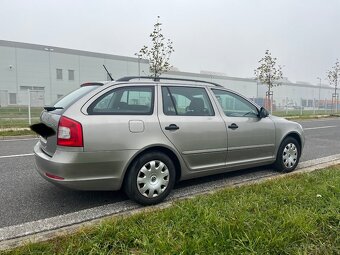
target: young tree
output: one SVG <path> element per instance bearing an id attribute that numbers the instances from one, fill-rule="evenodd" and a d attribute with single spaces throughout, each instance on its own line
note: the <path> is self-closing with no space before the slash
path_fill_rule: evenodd
<path id="1" fill-rule="evenodd" d="M 270 52 L 267 49 L 263 58 L 259 60 L 260 66 L 254 70 L 255 75 L 257 80 L 268 87 L 268 90 L 266 94 L 267 100 L 267 102 L 270 102 L 270 111 L 272 114 L 272 100 L 270 100 L 272 93 L 272 87 L 281 85 L 280 81 L 283 77 L 282 71 L 282 67 L 280 65 L 276 65 L 276 62 L 277 58 L 272 57 Z"/>
<path id="2" fill-rule="evenodd" d="M 340 69 L 339 60 L 337 59 L 335 64 L 328 72 L 328 79 L 330 83 L 330 84 L 334 86 L 334 94 L 332 97 L 332 102 L 334 102 L 335 106 L 335 113 L 337 113 L 338 100 L 337 91 L 338 82 L 340 78 Z M 333 99 L 334 97 L 334 101 Z"/>
<path id="3" fill-rule="evenodd" d="M 152 43 L 151 48 L 145 45 L 141 48 L 139 52 L 142 57 L 149 60 L 151 77 L 152 75 L 155 79 L 170 69 L 170 65 L 169 60 L 172 53 L 174 52 L 173 43 L 170 39 L 166 39 L 163 35 L 161 25 L 163 24 L 159 22 L 159 15 L 158 19 L 150 36 Z"/>

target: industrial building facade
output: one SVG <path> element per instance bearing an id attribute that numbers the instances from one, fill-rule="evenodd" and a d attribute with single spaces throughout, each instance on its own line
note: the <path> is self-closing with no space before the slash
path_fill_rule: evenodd
<path id="1" fill-rule="evenodd" d="M 56 47 L 0 40 L 0 107 L 25 105 L 29 103 L 33 106 L 49 105 L 64 95 L 77 88 L 83 83 L 89 81 L 99 81 L 108 80 L 108 76 L 103 67 L 105 65 L 114 79 L 129 75 L 148 75 L 148 62 L 142 59 L 77 50 Z M 331 101 L 334 89 L 326 85 L 317 85 L 298 83 L 293 83 L 283 80 L 282 85 L 274 88 L 274 102 L 277 107 L 283 107 L 288 105 L 310 107 L 324 105 Z M 258 83 L 253 79 L 184 72 L 171 71 L 165 76 L 181 78 L 197 79 L 215 82 L 240 93 L 256 101 L 260 104 L 266 93 L 266 87 Z"/>
<path id="2" fill-rule="evenodd" d="M 102 66 L 105 65 L 113 77 L 117 78 L 128 75 L 138 75 L 138 68 L 145 73 L 148 69 L 148 62 L 144 60 L 139 60 L 135 58 L 81 51 L 55 47 L 23 43 L 4 41 L 0 41 L 0 106 L 15 105 L 27 105 L 28 91 L 30 89 L 32 97 L 36 96 L 37 98 L 31 98 L 33 103 L 40 104 L 42 99 L 44 104 L 48 105 L 55 101 L 62 96 L 79 87 L 80 84 L 89 81 L 103 81 L 108 79 L 107 74 Z M 40 98 L 39 102 L 35 101 Z"/>

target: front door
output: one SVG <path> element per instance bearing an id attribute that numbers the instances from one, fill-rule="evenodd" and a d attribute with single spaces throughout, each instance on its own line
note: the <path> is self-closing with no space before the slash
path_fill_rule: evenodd
<path id="1" fill-rule="evenodd" d="M 257 109 L 254 105 L 244 98 L 232 92 L 223 90 L 214 89 L 212 90 L 224 113 L 223 118 L 226 126 L 228 151 L 227 154 L 227 166 L 239 165 L 270 160 L 274 158 L 275 144 L 275 127 L 273 121 L 269 118 L 259 118 Z"/>

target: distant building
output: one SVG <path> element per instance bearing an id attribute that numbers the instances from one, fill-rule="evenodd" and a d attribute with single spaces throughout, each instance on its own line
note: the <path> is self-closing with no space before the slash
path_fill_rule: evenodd
<path id="1" fill-rule="evenodd" d="M 27 91 L 32 90 L 41 93 L 32 93 L 42 95 L 44 104 L 50 104 L 71 91 L 79 87 L 81 83 L 94 80 L 99 81 L 109 79 L 103 67 L 103 63 L 110 72 L 113 78 L 118 78 L 128 75 L 138 75 L 138 67 L 139 63 L 141 72 L 147 72 L 149 63 L 145 60 L 138 61 L 138 58 L 120 56 L 69 49 L 51 46 L 14 42 L 0 40 L 0 105 L 26 105 L 28 96 Z"/>
<path id="2" fill-rule="evenodd" d="M 59 98 L 79 87 L 81 83 L 88 81 L 96 81 L 109 80 L 108 76 L 104 69 L 103 64 L 107 67 L 114 79 L 129 75 L 149 75 L 148 61 L 136 58 L 77 50 L 44 45 L 40 45 L 0 40 L 0 106 L 6 106 L 27 105 L 29 100 L 33 106 L 41 106 L 51 104 Z M 321 86 L 302 83 L 292 83 L 286 77 L 282 81 L 282 86 L 274 87 L 274 102 L 277 107 L 282 107 L 286 105 L 301 105 L 305 107 L 312 107 L 316 100 L 327 100 L 331 100 L 333 89 L 328 86 Z M 222 73 L 207 71 L 202 71 L 198 73 L 181 72 L 174 68 L 165 76 L 213 81 L 253 99 L 259 103 L 263 102 L 267 88 L 252 78 L 229 77 Z"/>
<path id="3" fill-rule="evenodd" d="M 226 76 L 226 74 L 222 72 L 209 71 L 205 70 L 201 70 L 200 73 L 201 74 L 211 75 L 216 76 Z"/>

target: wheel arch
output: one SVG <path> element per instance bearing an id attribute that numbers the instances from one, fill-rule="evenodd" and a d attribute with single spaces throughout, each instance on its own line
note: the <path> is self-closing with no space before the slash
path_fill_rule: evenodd
<path id="1" fill-rule="evenodd" d="M 296 132 L 291 132 L 287 134 L 281 139 L 279 145 L 278 143 L 276 154 L 278 153 L 279 148 L 282 143 L 286 138 L 291 137 L 295 139 L 299 143 L 300 151 L 300 155 L 301 157 L 302 148 L 303 150 L 302 138 L 300 134 Z"/>
<path id="2" fill-rule="evenodd" d="M 154 145 L 144 148 L 136 153 L 130 160 L 127 165 L 127 166 L 124 171 L 124 175 L 122 184 L 123 186 L 126 179 L 126 176 L 131 166 L 136 159 L 142 155 L 154 151 L 161 152 L 165 154 L 170 157 L 170 158 L 173 162 L 175 166 L 176 178 L 176 182 L 180 180 L 182 172 L 182 166 L 179 157 L 179 155 L 170 148 L 164 145 Z"/>

